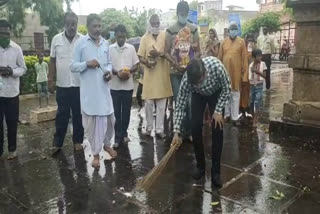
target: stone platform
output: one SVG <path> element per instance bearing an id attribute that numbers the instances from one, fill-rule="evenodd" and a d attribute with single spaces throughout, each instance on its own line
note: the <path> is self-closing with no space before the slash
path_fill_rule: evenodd
<path id="1" fill-rule="evenodd" d="M 55 119 L 57 110 L 57 106 L 47 106 L 49 107 L 35 109 L 30 111 L 30 123 L 33 124 L 41 122 L 50 121 Z"/>

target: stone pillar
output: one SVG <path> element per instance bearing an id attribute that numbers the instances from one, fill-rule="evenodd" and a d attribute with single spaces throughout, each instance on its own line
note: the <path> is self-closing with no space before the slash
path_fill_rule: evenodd
<path id="1" fill-rule="evenodd" d="M 293 70 L 294 74 L 293 81 L 293 93 L 292 98 L 289 102 L 284 104 L 283 117 L 281 123 L 289 124 L 289 130 L 292 129 L 291 134 L 298 134 L 294 128 L 298 126 L 297 130 L 301 130 L 301 126 L 306 128 L 302 130 L 314 130 L 310 133 L 320 136 L 320 56 L 320 0 L 288 0 L 287 6 L 293 9 L 294 22 L 296 20 L 296 31 L 295 36 L 296 54 L 289 59 L 289 65 Z M 275 121 L 270 122 L 270 131 L 279 131 L 279 127 Z M 299 132 L 303 135 L 308 133 Z"/>

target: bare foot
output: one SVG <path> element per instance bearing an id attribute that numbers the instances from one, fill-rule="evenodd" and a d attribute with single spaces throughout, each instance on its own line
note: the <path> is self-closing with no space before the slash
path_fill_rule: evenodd
<path id="1" fill-rule="evenodd" d="M 93 160 L 92 163 L 92 167 L 98 169 L 99 169 L 100 165 L 100 159 L 99 155 L 95 155 Z"/>
<path id="2" fill-rule="evenodd" d="M 74 149 L 77 151 L 83 150 L 83 148 L 82 144 L 74 144 Z"/>
<path id="3" fill-rule="evenodd" d="M 107 152 L 108 152 L 112 159 L 115 159 L 117 157 L 117 153 L 114 149 L 110 148 L 112 147 L 104 146 L 104 150 Z"/>
<path id="4" fill-rule="evenodd" d="M 17 153 L 15 152 L 9 152 L 9 154 L 7 160 L 13 160 L 17 158 Z"/>

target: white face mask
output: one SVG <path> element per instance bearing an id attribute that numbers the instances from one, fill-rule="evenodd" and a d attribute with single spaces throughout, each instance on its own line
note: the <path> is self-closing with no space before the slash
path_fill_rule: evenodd
<path id="1" fill-rule="evenodd" d="M 152 27 L 150 23 L 149 23 L 147 27 L 147 31 L 150 33 L 154 35 L 158 35 L 159 34 L 161 29 L 159 25 L 159 27 Z"/>
<path id="2" fill-rule="evenodd" d="M 160 28 L 158 27 L 151 27 L 150 32 L 150 33 L 154 35 L 158 35 L 160 32 Z"/>

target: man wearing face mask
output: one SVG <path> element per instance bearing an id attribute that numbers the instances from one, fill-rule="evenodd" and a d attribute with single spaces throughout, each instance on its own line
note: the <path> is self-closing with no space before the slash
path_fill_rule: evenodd
<path id="1" fill-rule="evenodd" d="M 80 85 L 79 74 L 72 73 L 70 70 L 70 66 L 72 59 L 72 54 L 75 44 L 83 36 L 77 32 L 77 28 L 78 18 L 76 14 L 72 12 L 66 12 L 64 16 L 64 32 L 57 34 L 53 39 L 51 45 L 50 61 L 48 79 L 49 91 L 53 93 L 56 85 L 56 99 L 58 107 L 55 123 L 56 129 L 53 144 L 55 150 L 59 150 L 63 145 L 69 122 L 70 115 L 70 111 L 72 111 L 73 137 L 74 150 L 81 150 L 83 141 L 84 133 L 81 114 L 80 103 Z"/>
<path id="2" fill-rule="evenodd" d="M 241 38 L 237 36 L 239 32 L 238 29 L 237 23 L 231 22 L 228 29 L 229 33 L 229 37 L 224 40 L 220 47 L 219 58 L 223 63 L 229 73 L 231 81 L 232 89 L 230 98 L 228 104 L 225 109 L 225 116 L 228 120 L 231 116 L 231 119 L 234 125 L 240 125 L 239 118 L 240 94 L 242 77 L 246 74 L 248 67 L 247 51 L 245 41 Z"/>
<path id="3" fill-rule="evenodd" d="M 5 118 L 7 126 L 8 152 L 9 150 L 8 160 L 16 159 L 17 155 L 16 153 L 17 141 L 17 129 L 19 114 L 19 93 L 20 77 L 25 73 L 27 69 L 24 61 L 23 54 L 21 48 L 17 44 L 10 40 L 10 35 L 11 25 L 5 20 L 0 20 L 0 158 L 2 157 L 3 153 L 4 136 L 3 123 L 4 118 Z"/>
<path id="4" fill-rule="evenodd" d="M 199 58 L 200 56 L 200 49 L 199 36 L 198 32 L 197 27 L 187 22 L 188 18 L 189 11 L 189 7 L 188 2 L 184 1 L 180 1 L 177 6 L 177 13 L 178 21 L 167 29 L 166 33 L 165 52 L 165 56 L 171 64 L 171 81 L 173 93 L 174 100 L 176 101 L 178 94 L 183 74 L 186 70 L 186 67 L 189 61 L 196 57 Z M 183 134 L 184 138 L 192 140 L 190 126 L 191 114 L 189 106 L 191 102 L 191 97 L 189 100 L 189 105 L 186 105 L 186 116 L 183 121 L 182 126 Z M 182 53 L 186 60 L 182 60 Z"/>
<path id="5" fill-rule="evenodd" d="M 118 25 L 115 29 L 116 44 L 110 45 L 110 54 L 112 63 L 113 71 L 114 76 L 110 82 L 111 93 L 113 101 L 114 108 L 116 121 L 115 124 L 115 142 L 114 147 L 116 148 L 124 143 L 130 142 L 127 131 L 129 126 L 131 112 L 133 89 L 134 91 L 134 84 L 132 75 L 137 69 L 139 62 L 134 46 L 126 43 L 127 31 L 124 25 Z"/>
<path id="6" fill-rule="evenodd" d="M 93 167 L 98 168 L 100 167 L 100 159 L 99 154 L 103 148 L 113 159 L 118 155 L 111 147 L 111 140 L 114 134 L 114 125 L 115 121 L 113 104 L 108 81 L 109 81 L 112 75 L 112 65 L 109 50 L 109 44 L 101 35 L 101 18 L 96 14 L 90 14 L 87 18 L 87 22 L 88 34 L 77 42 L 74 51 L 72 63 L 70 67 L 72 72 L 80 74 L 80 88 L 81 108 L 84 127 L 87 139 L 88 139 L 91 146 L 91 150 L 94 157 L 92 164 Z"/>
<path id="7" fill-rule="evenodd" d="M 197 180 L 205 176 L 205 165 L 206 165 L 204 149 L 202 137 L 203 117 L 206 105 L 208 105 L 212 116 L 211 126 L 212 130 L 212 187 L 216 187 L 220 188 L 222 184 L 220 177 L 220 162 L 223 144 L 223 111 L 229 99 L 231 88 L 229 76 L 222 63 L 216 57 L 207 57 L 202 59 L 195 59 L 191 60 L 183 77 L 174 114 L 174 136 L 172 144 L 178 144 L 182 142 L 180 134 L 181 132 L 180 126 L 183 118 L 183 113 L 184 109 L 187 104 L 189 95 L 192 95 L 192 103 L 191 107 L 192 111 L 192 133 L 195 156 L 196 156 L 197 167 L 192 177 Z"/>
<path id="8" fill-rule="evenodd" d="M 156 119 L 155 130 L 156 136 L 163 139 L 167 136 L 164 133 L 164 121 L 166 106 L 166 102 L 167 98 L 172 96 L 172 86 L 171 86 L 169 69 L 170 69 L 168 61 L 164 58 L 165 38 L 165 32 L 160 30 L 160 20 L 158 15 L 154 14 L 150 18 L 148 25 L 148 29 L 145 35 L 142 37 L 138 53 L 141 63 L 145 66 L 144 70 L 143 87 L 142 97 L 145 101 L 145 107 L 147 124 L 146 133 L 147 136 L 151 136 L 151 133 L 153 129 L 153 108 L 156 103 Z"/>

